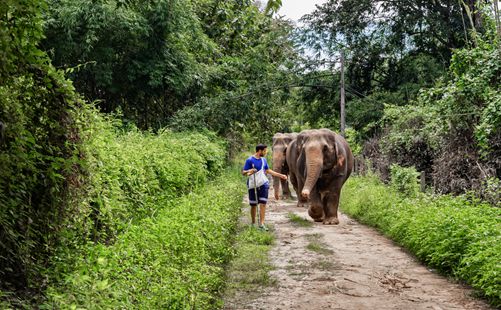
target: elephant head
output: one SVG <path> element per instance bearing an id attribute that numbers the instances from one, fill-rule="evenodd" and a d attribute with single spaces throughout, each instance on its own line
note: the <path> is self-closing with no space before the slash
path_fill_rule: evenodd
<path id="1" fill-rule="evenodd" d="M 300 169 L 304 169 L 302 174 L 305 179 L 300 195 L 306 199 L 310 199 L 310 194 L 319 179 L 322 175 L 341 176 L 345 173 L 349 175 L 346 163 L 346 154 L 343 153 L 344 147 L 340 144 L 344 139 L 328 129 L 316 129 L 314 130 L 307 130 L 300 133 L 297 138 L 299 157 Z"/>

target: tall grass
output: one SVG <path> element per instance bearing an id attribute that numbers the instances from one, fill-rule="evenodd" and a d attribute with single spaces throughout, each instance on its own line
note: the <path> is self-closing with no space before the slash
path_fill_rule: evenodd
<path id="1" fill-rule="evenodd" d="M 96 304 L 96 308 L 142 304 L 146 302 L 140 295 L 153 296 L 170 287 L 174 305 L 198 303 L 207 304 L 221 284 L 218 277 L 221 263 L 227 259 L 228 252 L 221 249 L 223 243 L 228 241 L 232 227 L 231 202 L 242 198 L 238 189 L 234 189 L 226 198 L 222 192 L 215 191 L 216 186 L 206 190 L 206 183 L 225 172 L 226 143 L 211 133 L 175 133 L 165 130 L 156 133 L 144 132 L 123 124 L 115 118 L 103 116 L 90 108 L 86 107 L 74 113 L 82 113 L 77 119 L 86 119 L 88 126 L 82 126 L 80 152 L 74 157 L 81 167 L 81 174 L 73 175 L 65 204 L 64 221 L 65 225 L 44 235 L 45 239 L 58 241 L 45 244 L 46 262 L 37 265 L 43 277 L 34 288 L 42 295 L 32 302 L 14 292 L 0 291 L 1 308 L 9 304 L 13 307 L 31 303 L 38 307 L 48 287 L 48 307 L 63 308 Z M 152 278 L 162 280 L 158 287 L 150 285 Z M 178 296 L 191 296 L 181 302 Z M 180 286 L 189 278 L 189 286 Z"/>
<path id="2" fill-rule="evenodd" d="M 212 134 L 188 133 L 174 133 L 166 130 L 158 133 L 144 132 L 131 127 L 126 127 L 116 118 L 104 116 L 94 111 L 85 110 L 89 125 L 82 133 L 82 146 L 85 156 L 82 160 L 85 171 L 79 188 L 72 188 L 72 200 L 68 201 L 73 211 L 65 228 L 57 231 L 59 243 L 51 248 L 50 266 L 45 271 L 49 280 L 58 283 L 64 280 L 61 276 L 67 273 L 79 258 L 86 253 L 88 244 L 97 244 L 112 245 L 117 237 L 147 218 L 152 217 L 164 208 L 169 206 L 168 202 L 176 198 L 189 193 L 204 185 L 209 179 L 220 173 L 225 165 L 226 148 L 224 142 Z"/>

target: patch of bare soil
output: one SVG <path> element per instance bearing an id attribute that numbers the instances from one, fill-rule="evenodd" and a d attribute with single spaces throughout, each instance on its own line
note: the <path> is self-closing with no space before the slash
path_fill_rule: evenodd
<path id="1" fill-rule="evenodd" d="M 240 298 L 236 297 L 225 301 L 224 309 L 432 309 L 492 309 L 484 302 L 472 297 L 472 290 L 460 284 L 454 283 L 426 268 L 399 246 L 373 229 L 365 226 L 340 213 L 340 224 L 335 226 L 326 226 L 316 222 L 310 227 L 302 227 L 291 222 L 289 213 L 293 213 L 312 222 L 305 209 L 296 207 L 295 202 L 277 201 L 270 197 L 267 213 L 267 223 L 273 226 L 276 234 L 276 243 L 270 253 L 274 269 L 270 274 L 276 281 L 276 285 L 262 288 L 260 296 L 256 298 Z"/>

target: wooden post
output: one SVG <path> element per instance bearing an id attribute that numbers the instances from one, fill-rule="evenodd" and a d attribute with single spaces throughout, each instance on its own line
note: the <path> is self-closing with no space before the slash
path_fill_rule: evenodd
<path id="1" fill-rule="evenodd" d="M 341 83 L 340 98 L 340 123 L 341 129 L 340 127 L 341 136 L 345 137 L 345 125 L 346 127 L 345 120 L 345 94 L 344 73 L 344 52 L 345 51 L 341 50 L 341 58 L 340 56 L 341 62 L 341 69 L 340 67 L 341 73 L 341 78 L 340 85 Z"/>
<path id="2" fill-rule="evenodd" d="M 421 171 L 420 178 L 420 182 L 421 192 L 425 192 L 426 188 L 426 184 L 425 173 L 424 171 Z"/>
<path id="3" fill-rule="evenodd" d="M 501 13 L 499 11 L 499 4 L 498 0 L 494 0 L 493 3 L 494 9 L 495 21 L 498 38 L 498 46 L 501 53 L 501 16 L 500 18 Z"/>

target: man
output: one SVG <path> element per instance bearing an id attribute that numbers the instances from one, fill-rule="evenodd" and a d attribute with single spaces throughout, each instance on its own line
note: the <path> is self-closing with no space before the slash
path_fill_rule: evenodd
<path id="1" fill-rule="evenodd" d="M 267 146 L 263 144 L 258 144 L 255 149 L 256 150 L 255 154 L 249 157 L 245 163 L 242 172 L 243 175 L 249 176 L 247 183 L 249 195 L 249 203 L 251 207 L 251 215 L 252 225 L 254 226 L 256 221 L 257 205 L 259 203 L 260 209 L 259 220 L 260 218 L 259 228 L 267 231 L 268 229 L 264 224 L 266 203 L 268 199 L 269 182 L 266 176 L 267 173 L 287 181 L 287 176 L 269 169 L 266 159 L 264 158 L 267 152 Z"/>

